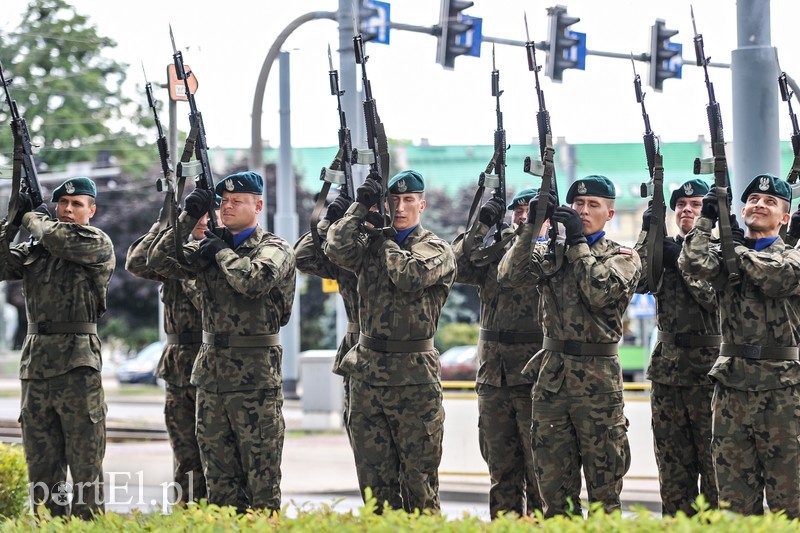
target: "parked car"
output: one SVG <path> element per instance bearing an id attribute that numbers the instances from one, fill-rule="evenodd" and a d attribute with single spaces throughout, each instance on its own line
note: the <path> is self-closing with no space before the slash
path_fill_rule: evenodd
<path id="1" fill-rule="evenodd" d="M 461 345 L 448 349 L 440 355 L 441 369 L 441 380 L 467 381 L 474 381 L 476 376 L 478 361 L 477 345 Z"/>
<path id="2" fill-rule="evenodd" d="M 141 350 L 132 358 L 120 364 L 116 374 L 117 378 L 120 383 L 157 384 L 157 380 L 155 373 L 163 349 L 163 345 L 161 341 L 157 341 L 147 346 Z"/>

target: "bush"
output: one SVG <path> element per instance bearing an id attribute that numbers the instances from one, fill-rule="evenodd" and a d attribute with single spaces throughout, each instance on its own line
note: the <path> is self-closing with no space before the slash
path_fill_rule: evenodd
<path id="1" fill-rule="evenodd" d="M 455 346 L 464 345 L 475 345 L 478 341 L 479 326 L 477 324 L 457 323 L 449 323 L 440 326 L 437 331 L 435 337 L 435 344 L 438 350 L 442 352 Z"/>
<path id="2" fill-rule="evenodd" d="M 24 453 L 21 446 L 8 444 L 0 442 L 0 517 L 15 517 L 21 515 L 28 499 L 28 479 Z"/>

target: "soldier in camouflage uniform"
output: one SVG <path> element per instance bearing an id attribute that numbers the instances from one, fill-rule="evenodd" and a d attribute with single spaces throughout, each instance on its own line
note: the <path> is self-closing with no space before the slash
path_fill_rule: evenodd
<path id="1" fill-rule="evenodd" d="M 329 227 L 326 253 L 332 262 L 355 273 L 358 279 L 360 334 L 358 343 L 345 356 L 341 366 L 350 374 L 350 427 L 361 493 L 369 486 L 380 505 L 386 502 L 393 508 L 436 510 L 440 508 L 437 470 L 441 459 L 444 416 L 438 352 L 432 345 L 440 314 L 455 277 L 455 259 L 450 245 L 421 227 L 420 216 L 425 207 L 424 180 L 419 173 L 409 170 L 397 174 L 388 184 L 396 209 L 394 224 L 397 235 L 388 239 L 382 234 L 368 238 L 362 228 L 369 211 L 382 198 L 382 185 L 370 177 L 358 188 L 356 201 L 339 220 Z M 405 485 L 402 498 L 399 481 L 401 471 Z"/>
<path id="2" fill-rule="evenodd" d="M 599 502 L 609 512 L 619 509 L 622 480 L 630 464 L 627 430 L 628 422 L 623 412 L 623 385 L 617 345 L 622 335 L 623 316 L 633 294 L 641 269 L 640 260 L 634 251 L 605 238 L 603 229 L 614 214 L 615 189 L 611 181 L 602 176 L 588 176 L 573 183 L 566 196 L 572 207 L 556 207 L 555 195 L 549 198 L 545 217 L 564 228 L 567 246 L 562 267 L 554 272 L 552 259 L 543 246 L 533 246 L 532 223 L 536 214 L 529 212 L 528 219 L 515 243 L 499 264 L 500 287 L 518 287 L 537 284 L 541 297 L 541 314 L 544 333 L 543 349 L 530 360 L 522 371 L 536 379 L 532 392 L 532 436 L 534 463 L 545 516 L 580 512 L 580 470 L 583 465 L 589 500 Z M 535 211 L 538 198 L 533 198 L 530 210 Z"/>
<path id="3" fill-rule="evenodd" d="M 718 498 L 711 454 L 711 401 L 713 386 L 707 375 L 718 355 L 721 340 L 716 292 L 707 280 L 694 280 L 678 269 L 678 259 L 684 239 L 699 215 L 703 197 L 710 188 L 701 179 L 691 179 L 672 192 L 670 202 L 680 234 L 674 237 L 665 237 L 662 245 L 663 275 L 660 288 L 649 287 L 646 275 L 641 276 L 637 292 L 653 292 L 657 302 L 658 340 L 651 357 L 646 377 L 652 381 L 651 403 L 653 438 L 658 469 L 663 515 L 673 515 L 679 510 L 689 515 L 694 514 L 693 503 L 701 492 L 710 505 L 716 506 Z M 647 248 L 652 208 L 648 208 L 643 217 L 642 231 L 635 248 L 641 259 L 643 272 L 647 270 Z"/>
<path id="4" fill-rule="evenodd" d="M 197 387 L 197 435 L 207 486 L 209 501 L 214 504 L 235 506 L 240 513 L 248 508 L 280 509 L 280 469 L 285 427 L 282 412 L 281 348 L 278 336 L 279 328 L 289 322 L 295 287 L 295 257 L 291 246 L 282 239 L 261 229 L 257 224 L 257 217 L 262 208 L 263 178 L 255 172 L 239 172 L 217 183 L 216 192 L 222 196 L 221 217 L 226 229 L 222 238 L 208 230 L 204 240 L 183 245 L 189 264 L 178 262 L 171 229 L 166 230 L 150 248 L 147 266 L 165 276 L 195 279 L 202 295 L 203 341 L 192 371 L 191 383 Z M 181 228 L 192 228 L 207 211 L 212 197 L 211 191 L 196 189 L 186 197 L 185 208 L 179 219 Z"/>
<path id="5" fill-rule="evenodd" d="M 764 493 L 771 511 L 784 510 L 789 517 L 800 518 L 800 442 L 797 437 L 800 424 L 800 363 L 797 358 L 800 339 L 800 250 L 787 248 L 779 236 L 780 227 L 789 222 L 790 186 L 769 173 L 756 176 L 744 191 L 742 215 L 747 231 L 747 238 L 732 215 L 731 221 L 735 258 L 739 271 L 739 281 L 731 280 L 719 246 L 711 240 L 711 229 L 719 217 L 715 187 L 703 199 L 701 215 L 686 238 L 679 260 L 679 267 L 692 277 L 711 281 L 719 292 L 722 339 L 720 355 L 709 374 L 715 385 L 712 401 L 713 423 L 712 448 L 720 505 L 727 503 L 733 511 L 743 514 L 763 514 Z"/>
<path id="6" fill-rule="evenodd" d="M 107 411 L 101 379 L 101 344 L 97 334 L 97 320 L 105 312 L 107 290 L 115 264 L 113 245 L 106 233 L 88 224 L 95 212 L 96 185 L 86 177 L 68 179 L 54 190 L 51 201 L 56 202 L 56 220 L 52 219 L 46 205 L 33 206 L 29 195 L 20 192 L 17 217 L 0 228 L 0 277 L 5 280 L 22 279 L 29 331 L 22 348 L 20 375 L 22 392 L 20 419 L 25 453 L 34 506 L 44 503 L 53 516 L 67 516 L 71 511 L 66 496 L 67 466 L 74 484 L 71 515 L 85 519 L 104 509 L 102 464 L 106 443 L 105 415 Z M 33 240 L 22 244 L 11 245 L 20 226 L 29 231 Z"/>
<path id="7" fill-rule="evenodd" d="M 467 230 L 454 241 L 453 249 L 457 260 L 457 282 L 477 286 L 481 304 L 481 325 L 478 349 L 480 363 L 476 379 L 479 414 L 479 441 L 481 453 L 489 468 L 491 483 L 489 498 L 490 515 L 494 520 L 501 511 L 516 513 L 521 516 L 542 508 L 534 470 L 531 443 L 531 389 L 534 379 L 521 373 L 526 363 L 541 349 L 543 336 L 539 316 L 539 294 L 533 285 L 516 290 L 499 288 L 497 281 L 497 269 L 503 250 L 488 259 L 468 256 L 464 249 L 464 240 L 470 236 Z M 522 189 L 507 207 L 499 198 L 493 198 L 480 208 L 473 252 L 479 250 L 490 228 L 502 220 L 504 210 L 513 210 L 514 227 L 526 221 L 529 201 L 537 194 L 537 189 Z"/>
<path id="8" fill-rule="evenodd" d="M 165 422 L 173 453 L 174 479 L 182 491 L 176 501 L 184 502 L 206 498 L 206 486 L 196 434 L 196 388 L 190 383 L 191 371 L 202 341 L 201 296 L 194 279 L 167 279 L 146 266 L 148 250 L 163 229 L 160 221 L 154 224 L 146 234 L 135 241 L 128 250 L 125 269 L 139 277 L 161 282 L 161 299 L 164 304 L 163 324 L 167 342 L 156 370 L 156 375 L 166 382 L 165 409 Z M 204 214 L 192 230 L 191 239 L 198 242 L 203 239 L 207 224 L 208 214 Z M 221 199 L 217 197 L 217 209 Z"/>
<path id="9" fill-rule="evenodd" d="M 333 367 L 333 372 L 343 377 L 344 391 L 343 419 L 346 432 L 350 438 L 348 415 L 349 411 L 349 378 L 347 373 L 341 366 L 342 358 L 359 340 L 357 279 L 354 273 L 339 267 L 330 261 L 324 253 L 314 242 L 310 232 L 301 237 L 295 247 L 297 269 L 302 273 L 336 281 L 343 301 L 347 317 L 347 330 L 338 347 Z M 323 247 L 330 224 L 341 218 L 352 201 L 346 196 L 340 193 L 327 209 L 325 217 L 316 225 L 320 241 Z"/>

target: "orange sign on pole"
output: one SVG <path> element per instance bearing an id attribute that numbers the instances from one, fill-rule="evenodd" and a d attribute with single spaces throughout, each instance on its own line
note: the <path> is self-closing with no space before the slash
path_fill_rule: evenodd
<path id="1" fill-rule="evenodd" d="M 176 72 L 174 63 L 169 63 L 167 68 L 169 95 L 170 100 L 175 101 L 188 101 L 188 97 L 186 93 L 186 88 L 184 80 L 179 80 Z M 188 73 L 188 81 L 189 89 L 193 95 L 196 93 L 198 86 L 198 81 L 188 65 L 184 65 L 184 69 Z"/>

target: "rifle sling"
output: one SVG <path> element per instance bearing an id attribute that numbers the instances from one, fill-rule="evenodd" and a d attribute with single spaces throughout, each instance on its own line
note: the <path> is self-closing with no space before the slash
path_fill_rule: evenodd
<path id="1" fill-rule="evenodd" d="M 22 164 L 24 155 L 24 148 L 21 137 L 16 131 L 13 131 L 14 141 L 12 179 L 12 184 L 8 207 L 8 216 L 7 220 L 10 225 L 15 218 L 18 212 L 18 200 L 21 183 Z M 8 235 L 10 245 L 15 235 Z"/>
<path id="2" fill-rule="evenodd" d="M 554 149 L 552 143 L 552 136 L 546 133 L 545 140 L 545 149 L 542 160 L 544 170 L 542 174 L 542 183 L 538 193 L 539 198 L 536 207 L 536 215 L 533 224 L 533 240 L 537 239 L 544 223 L 550 194 L 552 190 L 552 184 L 555 180 L 554 159 Z M 549 248 L 552 253 L 553 269 L 549 272 L 547 272 L 545 277 L 550 277 L 560 270 L 563 263 L 563 259 L 565 247 L 559 246 L 557 242 L 558 232 L 554 225 L 551 225 L 549 236 Z"/>
<path id="3" fill-rule="evenodd" d="M 663 193 L 663 164 L 660 152 L 654 154 L 652 211 L 646 246 L 648 262 L 647 279 L 648 289 L 653 295 L 660 290 L 663 278 L 663 242 L 665 235 L 665 207 Z"/>
<path id="4" fill-rule="evenodd" d="M 178 216 L 177 201 L 182 197 L 185 184 L 186 177 L 176 173 L 176 189 L 175 194 L 176 202 L 176 208 L 172 210 L 173 219 L 171 220 L 174 230 L 174 235 L 176 254 L 179 263 L 186 264 L 187 260 L 183 250 L 182 233 L 180 229 Z M 199 130 L 195 124 L 193 124 L 185 141 L 184 148 L 180 161 L 182 163 L 188 163 L 194 154 L 196 142 Z"/>
<path id="5" fill-rule="evenodd" d="M 733 285 L 737 285 L 740 279 L 739 269 L 737 264 L 731 232 L 729 203 L 730 191 L 727 181 L 727 167 L 724 144 L 717 142 L 714 146 L 714 170 L 719 216 L 719 225 L 720 237 L 723 259 L 727 269 L 729 282 Z"/>

